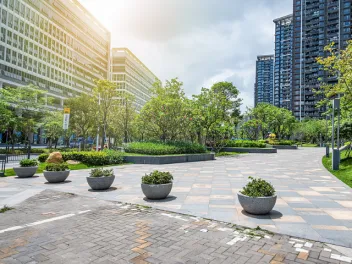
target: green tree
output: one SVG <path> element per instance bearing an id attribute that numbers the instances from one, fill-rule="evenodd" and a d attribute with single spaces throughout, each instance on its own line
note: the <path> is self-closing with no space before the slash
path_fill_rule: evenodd
<path id="1" fill-rule="evenodd" d="M 58 141 L 63 134 L 64 133 L 63 128 L 63 114 L 61 111 L 58 111 L 54 112 L 48 113 L 44 120 L 44 124 L 45 136 L 47 139 L 48 144 L 49 148 L 52 148 L 53 144 L 55 149 L 57 148 Z"/>
<path id="2" fill-rule="evenodd" d="M 24 135 L 25 142 L 30 144 L 30 139 L 29 137 L 31 133 L 35 132 L 39 124 L 43 118 L 48 112 L 49 110 L 46 106 L 47 101 L 45 92 L 32 84 L 27 86 L 19 87 L 6 87 L 0 90 L 0 97 L 5 108 L 13 112 L 11 116 L 8 111 L 6 112 L 3 111 L 7 116 L 8 129 L 7 129 L 10 139 L 14 144 L 14 131 L 22 131 Z"/>
<path id="3" fill-rule="evenodd" d="M 110 125 L 112 132 L 115 137 L 115 139 L 122 138 L 125 143 L 132 141 L 133 134 L 134 130 L 134 120 L 136 119 L 137 111 L 136 113 L 135 98 L 131 95 L 126 93 L 122 93 L 118 103 L 111 110 L 115 113 L 111 117 Z"/>
<path id="4" fill-rule="evenodd" d="M 161 82 L 154 83 L 152 91 L 153 92 L 153 96 L 150 101 L 145 104 L 141 111 L 140 115 L 145 121 L 146 126 L 145 129 L 145 133 L 156 139 L 164 141 L 171 140 L 177 140 L 182 133 L 182 128 L 185 121 L 185 95 L 182 87 L 183 83 L 178 81 L 176 78 L 166 82 L 164 87 Z"/>
<path id="5" fill-rule="evenodd" d="M 319 80 L 322 82 L 321 88 L 326 98 L 320 103 L 323 105 L 328 104 L 330 100 L 338 95 L 344 95 L 341 99 L 341 107 L 343 111 L 351 112 L 352 110 L 352 55 L 352 41 L 350 40 L 346 49 L 339 51 L 337 47 L 334 42 L 326 46 L 324 50 L 330 55 L 326 57 L 321 57 L 316 60 L 322 66 L 326 72 L 327 77 L 338 77 L 336 83 L 331 84 L 323 82 L 323 79 Z"/>
<path id="6" fill-rule="evenodd" d="M 233 131 L 240 119 L 240 111 L 241 99 L 238 98 L 239 93 L 236 87 L 232 83 L 226 82 L 220 82 L 214 84 L 210 89 L 206 88 L 202 88 L 201 93 L 198 95 L 193 96 L 193 129 L 197 132 L 198 140 L 201 144 L 202 135 L 204 135 L 205 141 L 212 141 L 217 133 L 216 131 L 225 131 L 224 127 L 228 128 L 231 127 Z"/>
<path id="7" fill-rule="evenodd" d="M 101 117 L 97 114 L 98 110 L 96 102 L 93 96 L 85 94 L 81 94 L 80 96 L 72 98 L 65 100 L 65 107 L 69 107 L 71 112 L 70 115 L 70 127 L 73 132 L 79 137 L 83 137 L 83 148 L 85 148 L 85 141 L 88 137 L 93 128 L 98 126 L 98 122 L 97 120 Z"/>
<path id="8" fill-rule="evenodd" d="M 118 100 L 119 95 L 115 84 L 108 80 L 96 80 L 95 82 L 96 86 L 93 89 L 93 104 L 97 106 L 98 109 L 96 118 L 102 128 L 102 147 L 104 146 L 107 135 L 108 127 L 108 123 L 111 118 L 112 110 L 118 102 L 117 98 Z"/>

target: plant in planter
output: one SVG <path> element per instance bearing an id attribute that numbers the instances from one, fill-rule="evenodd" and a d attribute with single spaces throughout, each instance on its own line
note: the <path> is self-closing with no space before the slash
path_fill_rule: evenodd
<path id="1" fill-rule="evenodd" d="M 238 198 L 241 205 L 245 211 L 251 214 L 257 215 L 268 214 L 272 210 L 275 205 L 277 197 L 275 193 L 275 189 L 271 184 L 264 180 L 260 178 L 256 179 L 252 177 L 249 177 L 250 181 L 243 189 L 243 190 L 238 193 Z"/>
<path id="2" fill-rule="evenodd" d="M 24 159 L 20 161 L 20 167 L 17 167 L 13 168 L 16 174 L 19 178 L 26 178 L 33 177 L 36 172 L 38 168 L 38 161 L 34 159 Z"/>
<path id="3" fill-rule="evenodd" d="M 156 170 L 151 173 L 142 177 L 142 182 L 141 187 L 143 192 L 147 199 L 155 200 L 160 199 L 164 199 L 171 193 L 173 177 L 170 172 L 161 172 Z"/>
<path id="4" fill-rule="evenodd" d="M 110 188 L 114 181 L 115 177 L 113 170 L 114 169 L 106 169 L 100 168 L 96 168 L 91 170 L 90 175 L 91 176 L 87 177 L 87 181 L 92 190 L 105 190 Z"/>
<path id="5" fill-rule="evenodd" d="M 45 168 L 44 173 L 43 171 L 44 176 L 49 183 L 60 183 L 65 181 L 69 175 L 70 173 L 70 171 L 67 163 L 48 163 Z"/>

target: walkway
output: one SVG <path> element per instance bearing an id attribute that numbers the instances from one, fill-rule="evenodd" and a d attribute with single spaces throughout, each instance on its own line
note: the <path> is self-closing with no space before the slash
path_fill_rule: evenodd
<path id="1" fill-rule="evenodd" d="M 107 264 L 126 263 L 144 264 L 149 263 L 186 264 L 201 263 L 222 264 L 237 263 L 257 264 L 266 263 L 276 264 L 285 263 L 351 263 L 352 258 L 337 250 L 332 246 L 327 246 L 322 243 L 273 234 L 258 230 L 242 229 L 232 225 L 204 219 L 135 206 L 132 206 L 47 190 L 29 199 L 14 210 L 9 211 L 1 215 L 0 240 L 0 264 L 25 263 L 103 263 Z"/>
<path id="2" fill-rule="evenodd" d="M 20 202 L 44 189 L 50 189 L 74 193 L 106 200 L 119 201 L 137 204 L 142 204 L 177 212 L 228 222 L 250 227 L 260 227 L 276 232 L 341 245 L 352 248 L 352 190 L 324 169 L 321 163 L 321 158 L 324 154 L 324 149 L 316 148 L 302 148 L 298 150 L 279 150 L 279 154 L 253 154 L 243 155 L 233 158 L 222 158 L 215 161 L 165 165 L 128 165 L 115 168 L 116 178 L 113 189 L 107 192 L 89 192 L 85 177 L 89 171 L 77 171 L 72 173 L 67 183 L 56 185 L 44 184 L 45 180 L 41 177 L 30 179 L 4 178 L 0 179 L 0 205 Z M 271 182 L 277 190 L 278 200 L 273 212 L 267 216 L 254 216 L 245 214 L 238 202 L 236 193 L 246 184 L 248 176 L 261 177 Z M 158 202 L 146 201 L 140 189 L 140 180 L 143 175 L 155 169 L 171 171 L 175 179 L 171 197 L 164 201 Z"/>

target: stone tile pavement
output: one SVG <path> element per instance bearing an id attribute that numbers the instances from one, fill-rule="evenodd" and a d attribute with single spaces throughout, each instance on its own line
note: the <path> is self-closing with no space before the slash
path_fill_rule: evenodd
<path id="1" fill-rule="evenodd" d="M 72 172 L 68 183 L 56 185 L 46 184 L 42 176 L 32 179 L 0 178 L 0 204 L 16 204 L 44 189 L 50 189 L 69 192 L 105 200 L 118 201 L 146 205 L 167 210 L 223 221 L 254 228 L 258 226 L 271 231 L 294 236 L 331 243 L 352 248 L 352 193 L 351 189 L 328 172 L 321 164 L 321 159 L 324 154 L 325 150 L 321 148 L 301 148 L 297 150 L 279 150 L 277 154 L 247 154 L 229 158 L 223 158 L 213 161 L 164 165 L 130 165 L 115 167 L 116 179 L 112 189 L 107 192 L 90 192 L 85 178 L 89 171 L 78 171 Z M 237 192 L 246 184 L 248 176 L 261 177 L 271 182 L 277 190 L 278 200 L 273 212 L 266 216 L 257 216 L 249 215 L 242 211 L 237 198 Z M 174 185 L 171 195 L 167 200 L 157 202 L 145 200 L 140 188 L 140 179 L 146 173 L 150 172 L 155 169 L 171 171 L 175 177 Z"/>
<path id="2" fill-rule="evenodd" d="M 111 202 L 60 192 L 46 190 L 32 197 L 12 210 L 1 214 L 0 241 L 0 264 L 15 263 L 132 263 L 138 264 L 151 263 L 217 263 L 259 263 L 352 263 L 352 258 L 331 247 L 320 242 L 266 232 L 259 229 L 248 229 L 226 223 L 149 208 L 142 206 Z"/>

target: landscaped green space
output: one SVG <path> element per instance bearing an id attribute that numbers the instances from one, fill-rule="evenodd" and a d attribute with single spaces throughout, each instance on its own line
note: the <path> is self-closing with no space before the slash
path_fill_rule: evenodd
<path id="1" fill-rule="evenodd" d="M 206 147 L 202 145 L 196 143 L 176 142 L 169 142 L 165 143 L 159 142 L 134 142 L 129 144 L 125 149 L 125 153 L 130 153 L 148 155 L 164 155 L 187 154 L 195 154 L 206 153 L 207 151 Z"/>
<path id="2" fill-rule="evenodd" d="M 304 147 L 318 147 L 318 144 L 306 143 L 305 143 L 300 146 Z"/>
<path id="3" fill-rule="evenodd" d="M 89 165 L 81 163 L 77 164 L 69 164 L 68 166 L 71 171 L 88 169 L 93 168 L 97 168 L 102 166 L 94 165 Z M 17 176 L 16 175 L 13 169 L 6 169 L 5 172 L 5 177 L 13 176 Z M 38 174 L 43 172 L 48 163 L 40 163 L 40 164 L 37 171 Z M 126 164 L 124 163 L 119 163 L 121 164 L 116 164 L 106 165 L 103 167 L 118 166 Z"/>
<path id="4" fill-rule="evenodd" d="M 340 168 L 338 171 L 334 171 L 330 168 L 332 168 L 332 161 L 331 154 L 329 158 L 328 158 L 324 156 L 322 160 L 323 164 L 327 170 L 328 170 L 339 179 L 346 184 L 352 188 L 352 155 L 351 157 L 347 157 L 347 151 L 342 151 L 341 154 L 341 159 Z"/>
<path id="5" fill-rule="evenodd" d="M 227 147 L 232 147 L 249 148 L 265 148 L 266 146 L 266 144 L 258 141 L 250 140 L 226 140 L 224 144 Z"/>
<path id="6" fill-rule="evenodd" d="M 217 157 L 232 156 L 236 156 L 240 154 L 244 154 L 246 153 L 231 152 L 218 152 L 220 153 L 216 153 L 215 156 Z"/>

